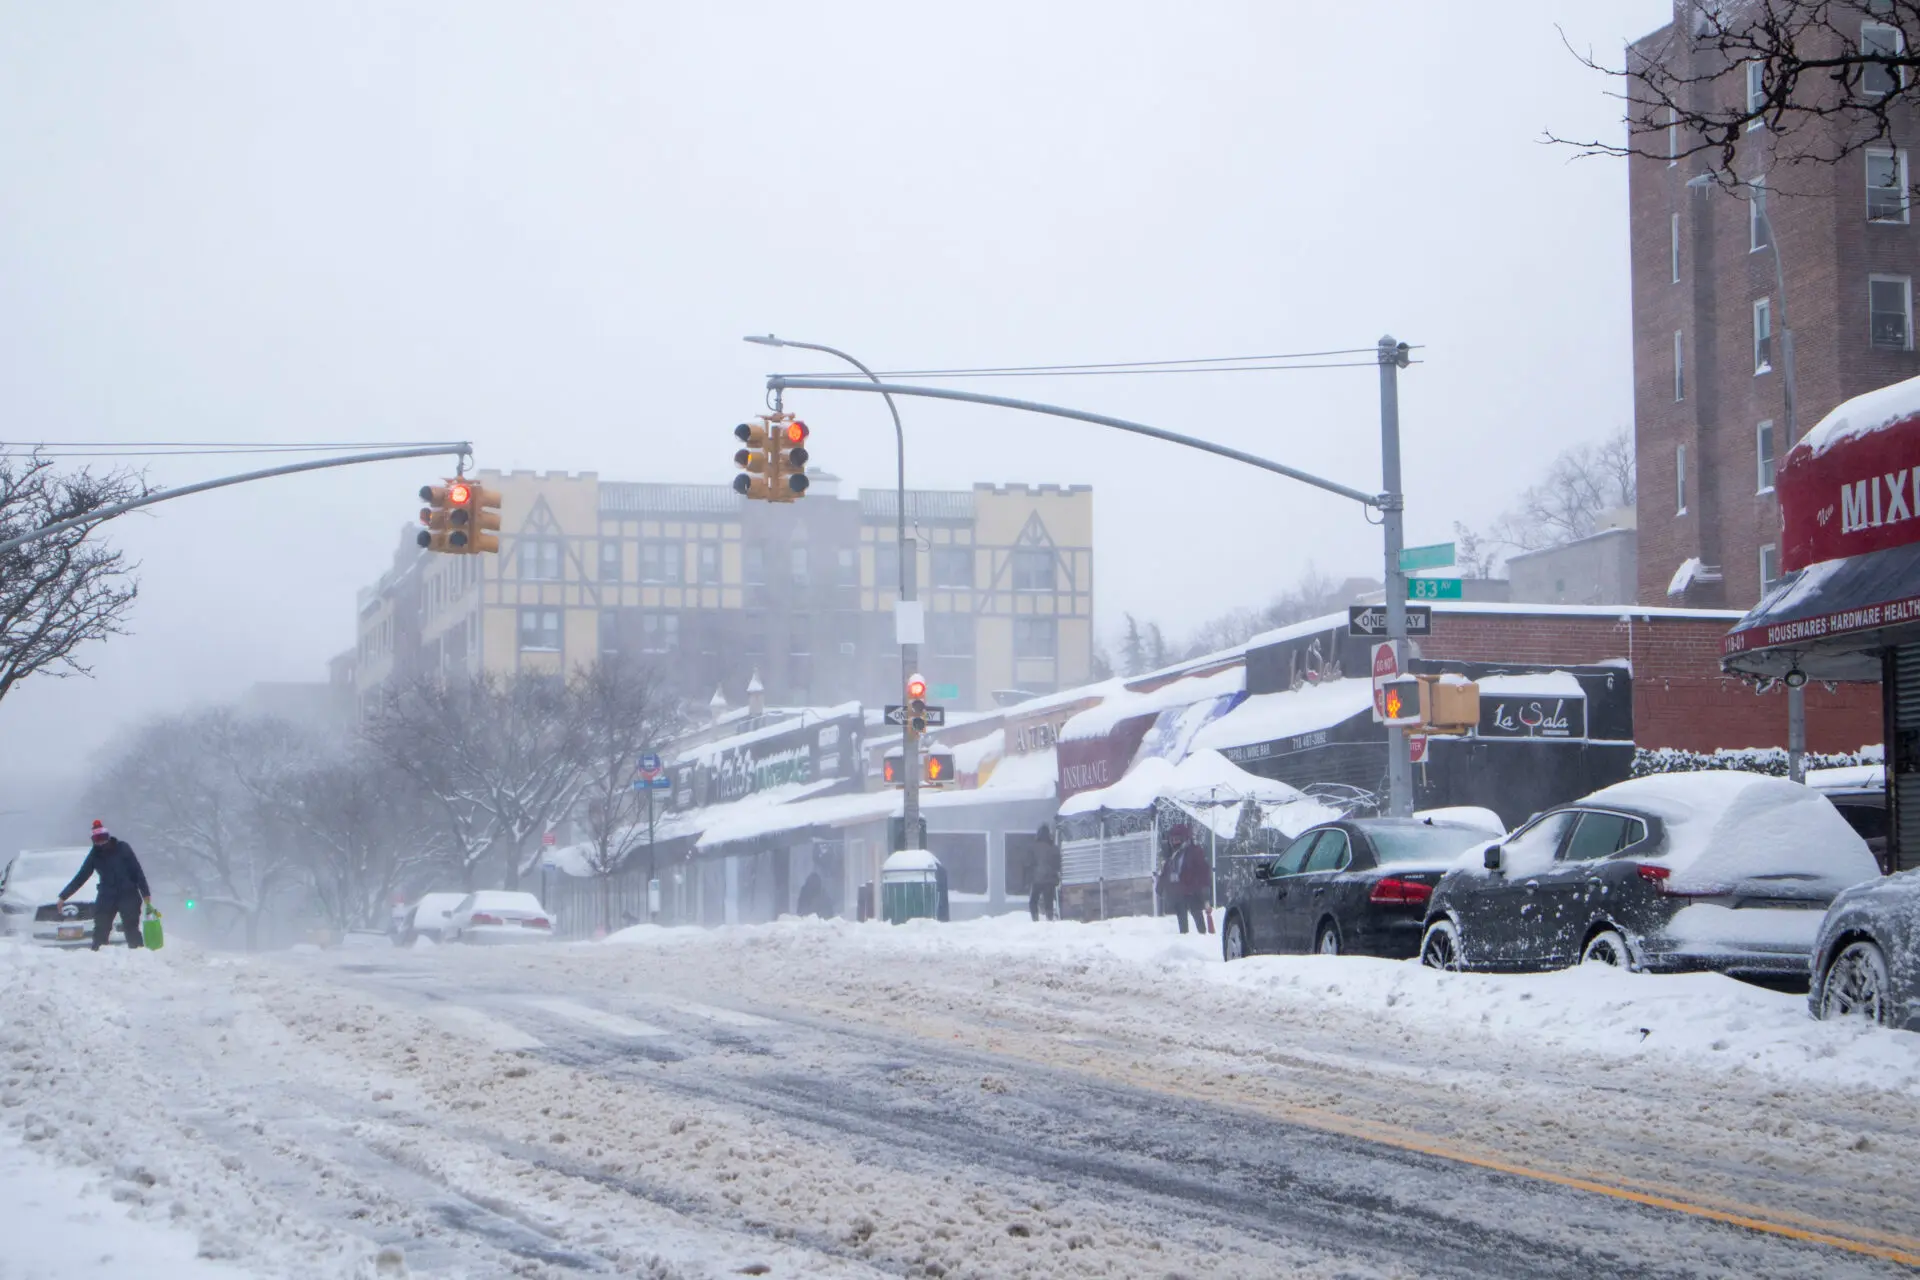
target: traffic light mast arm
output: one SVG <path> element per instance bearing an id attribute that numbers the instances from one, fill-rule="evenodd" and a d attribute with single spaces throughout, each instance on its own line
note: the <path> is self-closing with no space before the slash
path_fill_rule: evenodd
<path id="1" fill-rule="evenodd" d="M 285 465 L 162 490 L 144 497 L 50 524 L 0 543 L 0 554 L 71 528 L 98 523 L 133 510 L 169 500 L 224 487 L 304 472 L 369 463 L 438 456 L 456 456 L 464 460 L 472 457 L 471 443 L 462 441 L 440 443 L 401 449 L 338 456 Z"/>

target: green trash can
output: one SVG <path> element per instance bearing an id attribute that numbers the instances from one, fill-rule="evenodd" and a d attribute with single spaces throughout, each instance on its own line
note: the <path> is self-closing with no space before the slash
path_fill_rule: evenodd
<path id="1" fill-rule="evenodd" d="M 939 914 L 939 864 L 937 858 L 923 850 L 904 850 L 891 854 L 883 864 L 881 876 L 881 918 L 892 924 L 899 924 L 911 919 L 937 919 Z"/>

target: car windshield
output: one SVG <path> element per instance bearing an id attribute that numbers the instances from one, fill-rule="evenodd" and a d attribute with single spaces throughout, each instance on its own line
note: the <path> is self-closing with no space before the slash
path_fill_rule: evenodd
<path id="1" fill-rule="evenodd" d="M 1473 844 L 1485 843 L 1488 838 L 1486 832 L 1464 827 L 1420 824 L 1414 825 L 1370 828 L 1367 833 L 1381 864 L 1449 861 Z"/>

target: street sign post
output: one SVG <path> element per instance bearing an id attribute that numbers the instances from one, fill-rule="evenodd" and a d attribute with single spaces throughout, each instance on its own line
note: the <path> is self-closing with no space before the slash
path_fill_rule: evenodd
<path id="1" fill-rule="evenodd" d="M 888 704 L 885 708 L 885 723 L 896 725 L 905 725 L 907 718 L 907 708 L 903 705 Z M 928 727 L 943 727 L 946 723 L 944 706 L 928 705 L 925 710 L 925 719 Z"/>
<path id="2" fill-rule="evenodd" d="M 1456 563 L 1454 542 L 1447 542 L 1403 549 L 1398 556 L 1399 567 L 1404 574 L 1427 569 L 1451 567 Z"/>
<path id="3" fill-rule="evenodd" d="M 1383 638 L 1387 636 L 1387 612 L 1383 605 L 1349 606 L 1349 636 L 1356 638 Z M 1409 637 L 1425 637 L 1431 635 L 1431 608 L 1409 605 L 1406 609 L 1406 627 Z"/>
<path id="4" fill-rule="evenodd" d="M 1429 601 L 1435 600 L 1456 601 L 1463 599 L 1463 580 L 1458 578 L 1407 578 L 1407 599 Z"/>
<path id="5" fill-rule="evenodd" d="M 640 758 L 632 784 L 632 790 L 670 790 L 672 785 L 670 776 L 665 773 L 659 756 L 654 753 L 645 753 Z"/>

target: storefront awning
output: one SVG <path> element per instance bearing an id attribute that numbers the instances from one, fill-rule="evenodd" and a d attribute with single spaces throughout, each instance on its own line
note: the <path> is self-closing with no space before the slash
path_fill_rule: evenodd
<path id="1" fill-rule="evenodd" d="M 1766 677 L 1784 677 L 1795 668 L 1811 679 L 1831 681 L 1878 681 L 1882 673 L 1879 649 L 1920 639 L 1920 546 L 1919 542 L 1812 564 L 1779 583 L 1736 626 L 1723 643 L 1723 665 L 1729 670 Z"/>

